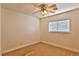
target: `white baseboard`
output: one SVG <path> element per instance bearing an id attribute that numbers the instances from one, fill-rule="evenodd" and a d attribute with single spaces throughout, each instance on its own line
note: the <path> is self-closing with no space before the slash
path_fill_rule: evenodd
<path id="1" fill-rule="evenodd" d="M 37 42 L 28 43 L 30 44 L 23 45 L 13 48 L 9 50 L 3 51 L 2 54 L 13 51 L 17 49 L 18 49 L 29 46 L 40 42 L 41 41 L 35 41 Z"/>
<path id="2" fill-rule="evenodd" d="M 75 52 L 79 53 L 79 50 L 71 48 L 61 45 L 59 45 L 54 43 L 43 41 L 41 42 L 54 46 L 62 48 Z"/>
<path id="3" fill-rule="evenodd" d="M 44 41 L 41 42 L 54 46 L 67 49 L 68 50 L 79 53 L 79 50 L 71 48 L 64 46 L 53 43 Z M 33 42 L 28 44 L 19 46 L 12 49 L 1 52 L 4 53 L 2 54 L 13 51 L 17 49 L 18 49 L 32 45 L 40 42 L 41 41 L 36 41 L 38 42 Z"/>

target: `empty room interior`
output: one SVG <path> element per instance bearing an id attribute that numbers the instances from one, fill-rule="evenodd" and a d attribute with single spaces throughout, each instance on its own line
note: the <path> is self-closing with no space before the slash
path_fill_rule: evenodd
<path id="1" fill-rule="evenodd" d="M 0 23 L 1 21 L 0 26 L 0 35 L 1 39 L 0 50 L 1 56 L 79 56 L 79 3 L 1 3 L 0 5 L 1 9 L 0 16 L 1 18 Z"/>

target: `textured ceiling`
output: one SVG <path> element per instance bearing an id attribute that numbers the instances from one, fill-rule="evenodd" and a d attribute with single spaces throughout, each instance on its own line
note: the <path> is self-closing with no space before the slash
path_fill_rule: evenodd
<path id="1" fill-rule="evenodd" d="M 38 12 L 34 14 L 31 14 L 36 11 L 38 10 L 32 5 L 34 4 L 31 3 L 6 3 L 1 5 L 3 9 L 4 8 L 9 9 L 14 11 L 23 13 L 34 16 L 41 18 L 53 15 L 64 12 L 77 8 L 79 8 L 79 3 L 56 3 L 56 5 L 58 9 L 58 10 L 54 12 L 56 13 L 49 13 L 45 16 L 42 16 L 40 12 Z"/>

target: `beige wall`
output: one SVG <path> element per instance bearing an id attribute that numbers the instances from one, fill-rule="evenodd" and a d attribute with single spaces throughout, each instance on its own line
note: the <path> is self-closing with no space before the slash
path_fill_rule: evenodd
<path id="1" fill-rule="evenodd" d="M 1 3 L 0 5 L 0 56 L 1 54 Z"/>
<path id="2" fill-rule="evenodd" d="M 1 48 L 2 50 L 0 51 L 5 52 L 9 50 L 14 49 L 15 49 L 15 48 L 23 46 L 23 45 L 26 46 L 29 44 L 37 42 L 39 42 L 40 40 L 41 39 L 41 40 L 42 41 L 55 44 L 58 45 L 66 47 L 79 51 L 79 25 L 78 27 L 79 23 L 79 9 L 72 11 L 61 14 L 60 14 L 46 18 L 41 19 L 41 22 L 41 23 L 40 22 L 40 20 L 37 18 L 30 16 L 24 14 L 9 10 L 5 9 L 2 9 L 2 15 L 1 13 L 2 20 L 1 18 L 2 28 L 1 26 L 2 32 L 1 30 L 2 34 L 2 40 L 1 44 L 2 42 L 2 48 Z M 71 32 L 67 33 L 52 33 L 54 32 L 50 33 L 48 31 L 48 22 L 53 20 L 64 19 L 67 18 L 71 20 Z M 41 37 L 40 39 L 40 25 L 41 24 Z"/>
<path id="3" fill-rule="evenodd" d="M 1 13 L 2 21 L 2 52 L 5 52 L 12 49 L 16 49 L 15 48 L 23 46 L 23 45 L 26 46 L 29 44 L 37 42 L 40 40 L 40 34 L 39 30 L 40 32 L 39 26 L 40 28 L 40 24 L 39 21 L 40 23 L 39 19 L 34 17 L 30 16 L 24 14 L 9 10 L 5 9 L 2 9 L 2 15 Z"/>
<path id="4" fill-rule="evenodd" d="M 60 14 L 46 18 L 41 19 L 41 41 L 47 42 L 53 44 L 58 45 L 63 47 L 67 47 L 68 48 L 79 52 L 79 9 L 78 9 L 68 12 Z M 70 19 L 71 21 L 71 31 L 68 33 L 55 33 L 51 32 L 53 33 L 48 32 L 48 22 L 54 20 L 58 20 L 59 19 Z"/>

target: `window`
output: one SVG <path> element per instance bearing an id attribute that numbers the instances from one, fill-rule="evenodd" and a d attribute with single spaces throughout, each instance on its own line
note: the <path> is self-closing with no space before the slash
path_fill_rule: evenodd
<path id="1" fill-rule="evenodd" d="M 70 20 L 59 20 L 57 21 L 58 20 L 49 22 L 49 32 L 70 32 Z"/>

